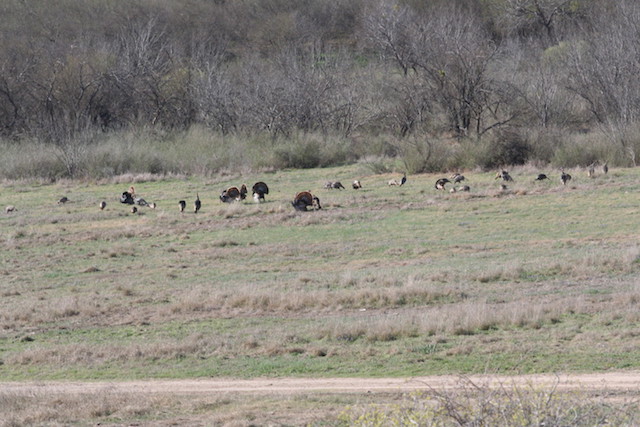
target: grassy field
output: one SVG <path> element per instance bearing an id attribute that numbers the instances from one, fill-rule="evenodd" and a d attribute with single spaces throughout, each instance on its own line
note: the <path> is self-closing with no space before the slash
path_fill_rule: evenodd
<path id="1" fill-rule="evenodd" d="M 0 214 L 3 250 L 0 256 L 0 380 L 105 379 L 288 376 L 402 376 L 440 374 L 574 372 L 638 369 L 640 357 L 640 251 L 638 221 L 640 169 L 619 169 L 589 179 L 584 170 L 571 170 L 574 179 L 563 187 L 557 171 L 525 167 L 511 171 L 515 181 L 503 192 L 492 173 L 465 171 L 471 193 L 439 192 L 433 188 L 437 175 L 411 175 L 404 187 L 388 187 L 387 181 L 402 174 L 375 175 L 361 164 L 339 168 L 296 170 L 209 179 L 185 178 L 125 177 L 103 182 L 2 182 L 0 196 L 1 206 L 14 205 L 17 211 Z M 243 202 L 223 205 L 217 197 L 229 185 L 252 184 L 261 179 L 272 189 L 265 203 Z M 323 210 L 304 213 L 294 211 L 290 202 L 297 191 L 310 190 L 321 199 Z M 157 209 L 142 208 L 135 215 L 117 199 L 131 184 L 146 201 L 158 203 Z M 326 180 L 341 180 L 346 190 L 323 190 Z M 197 192 L 204 203 L 198 215 L 191 209 Z M 533 181 L 539 171 L 550 175 L 549 181 Z M 187 200 L 187 212 L 180 214 L 177 201 Z M 349 184 L 358 178 L 364 187 L 356 192 Z M 101 199 L 108 202 L 104 212 L 97 208 Z M 64 205 L 56 202 L 63 195 L 71 200 Z"/>

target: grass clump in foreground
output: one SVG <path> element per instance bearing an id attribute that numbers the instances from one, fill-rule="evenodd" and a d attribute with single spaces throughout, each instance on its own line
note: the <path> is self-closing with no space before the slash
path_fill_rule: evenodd
<path id="1" fill-rule="evenodd" d="M 516 387 L 503 384 L 497 387 L 475 382 L 462 378 L 454 391 L 441 391 L 415 392 L 407 396 L 400 403 L 360 405 L 348 408 L 337 417 L 341 425 L 377 427 L 406 425 L 465 426 L 559 426 L 592 425 L 629 426 L 638 425 L 638 402 L 611 401 L 601 397 L 589 397 L 581 392 L 560 392 L 555 387 L 542 389 L 533 385 Z"/>

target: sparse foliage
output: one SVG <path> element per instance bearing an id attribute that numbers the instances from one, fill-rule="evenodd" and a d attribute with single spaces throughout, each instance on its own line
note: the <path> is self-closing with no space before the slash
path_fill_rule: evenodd
<path id="1" fill-rule="evenodd" d="M 261 3 L 194 0 L 173 2 L 146 0 L 113 8 L 113 3 L 55 0 L 45 3 L 9 0 L 1 5 L 3 24 L 0 37 L 0 136 L 20 144 L 34 139 L 56 148 L 67 177 L 97 173 L 79 152 L 90 152 L 98 135 L 144 130 L 169 139 L 196 126 L 218 136 L 289 138 L 308 133 L 351 140 L 351 152 L 360 157 L 377 154 L 377 148 L 356 143 L 364 138 L 455 138 L 483 144 L 505 144 L 504 135 L 541 135 L 558 130 L 568 135 L 604 131 L 613 150 L 624 151 L 627 164 L 636 164 L 637 144 L 630 131 L 638 124 L 636 76 L 640 67 L 637 60 L 638 6 L 632 1 L 513 0 L 428 2 L 377 0 L 373 2 L 308 0 L 285 4 L 275 1 Z M 548 161 L 555 153 L 541 155 L 533 160 Z M 467 154 L 470 167 L 475 160 Z"/>

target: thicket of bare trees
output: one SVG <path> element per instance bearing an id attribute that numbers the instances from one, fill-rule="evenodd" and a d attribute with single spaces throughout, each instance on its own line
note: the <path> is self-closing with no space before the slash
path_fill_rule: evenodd
<path id="1" fill-rule="evenodd" d="M 4 0 L 0 6 L 0 137 L 14 145 L 34 140 L 53 148 L 69 176 L 78 174 L 87 150 L 107 136 L 139 128 L 171 135 L 198 126 L 218 137 L 251 137 L 294 142 L 313 134 L 313 141 L 338 137 L 354 156 L 390 154 L 417 160 L 406 165 L 414 171 L 478 165 L 486 167 L 531 161 L 556 162 L 568 166 L 607 157 L 608 161 L 635 165 L 640 140 L 637 136 L 640 108 L 640 4 L 632 0 L 464 0 L 449 1 L 385 0 L 141 0 L 136 2 L 61 0 Z M 386 143 L 362 144 L 372 138 Z M 567 154 L 578 151 L 584 154 L 573 158 Z M 594 134 L 604 142 L 593 145 Z"/>

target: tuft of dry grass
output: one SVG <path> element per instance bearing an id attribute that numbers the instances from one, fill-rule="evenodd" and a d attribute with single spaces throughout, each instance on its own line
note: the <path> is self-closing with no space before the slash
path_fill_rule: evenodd
<path id="1" fill-rule="evenodd" d="M 573 392 L 563 392 L 554 387 L 541 389 L 532 384 L 527 386 L 517 386 L 506 383 L 500 384 L 478 383 L 466 378 L 461 378 L 459 382 L 460 386 L 453 391 L 435 389 L 425 392 L 416 392 L 406 396 L 403 402 L 390 404 L 360 405 L 348 408 L 338 417 L 342 425 L 359 426 L 384 425 L 604 425 L 633 426 L 638 422 L 638 402 L 630 401 L 610 401 L 604 396 L 592 396 L 583 391 Z"/>

